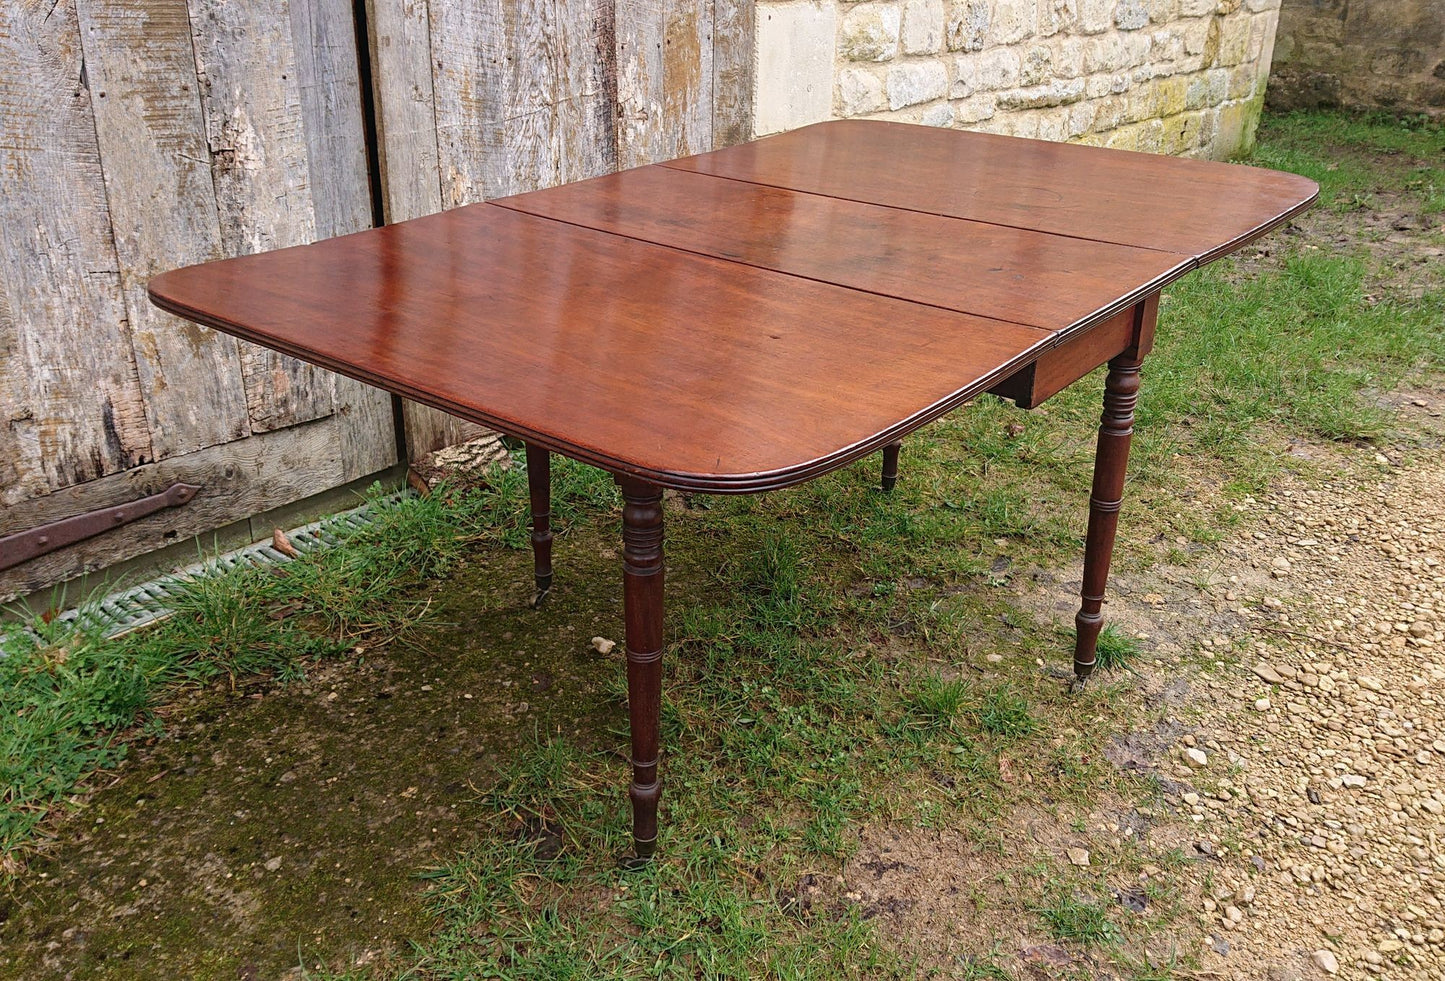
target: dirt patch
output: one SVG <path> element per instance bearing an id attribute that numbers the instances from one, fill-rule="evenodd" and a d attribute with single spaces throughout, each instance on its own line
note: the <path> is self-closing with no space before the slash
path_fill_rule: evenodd
<path id="1" fill-rule="evenodd" d="M 1051 877 L 1069 873 L 1069 846 L 1090 851 L 1088 874 L 1110 884 L 1117 901 L 1131 911 L 1166 894 L 1179 911 L 1150 961 L 1179 954 L 1204 977 L 1302 980 L 1329 976 L 1438 977 L 1445 968 L 1445 901 L 1438 871 L 1445 866 L 1444 721 L 1440 715 L 1445 643 L 1445 470 L 1437 454 L 1409 470 L 1374 462 L 1370 449 L 1318 486 L 1285 477 L 1267 499 L 1252 503 L 1251 527 L 1206 556 L 1219 575 L 1173 566 L 1116 578 L 1107 616 L 1142 644 L 1146 654 L 1129 679 L 1127 698 L 1143 701 L 1148 722 L 1110 740 L 1103 755 L 1121 771 L 1149 779 L 1157 800 L 1107 800 L 1086 816 L 1050 813 L 1009 815 L 1007 844 L 985 852 L 950 832 L 871 830 L 847 870 L 847 888 L 866 914 L 887 918 L 893 943 L 941 968 L 996 943 L 1000 961 L 1022 976 L 1058 977 L 1110 970 L 1070 944 L 1050 943 L 1005 884 L 1032 867 Z M 1064 623 L 1074 610 L 1077 582 L 1039 571 L 1021 600 L 1038 615 Z M 1042 945 L 1063 953 L 1032 961 L 1025 953 Z"/>
<path id="2" fill-rule="evenodd" d="M 1007 823 L 1021 832 L 1011 836 L 1005 854 L 983 849 L 954 830 L 874 828 L 865 832 L 858 851 L 845 867 L 841 887 L 844 900 L 859 907 L 864 917 L 885 923 L 884 936 L 907 937 L 906 950 L 921 957 L 921 966 L 942 971 L 958 968 L 971 955 L 994 944 L 1000 962 L 1013 961 L 1015 968 L 1025 962 L 1025 952 L 1049 946 L 1049 939 L 1029 920 L 1019 917 L 1009 894 L 1014 891 L 1004 870 L 1029 862 L 1040 847 L 1030 835 L 1054 823 L 1018 815 L 1026 824 Z M 1060 950 L 1065 964 L 1075 964 L 1074 956 Z"/>

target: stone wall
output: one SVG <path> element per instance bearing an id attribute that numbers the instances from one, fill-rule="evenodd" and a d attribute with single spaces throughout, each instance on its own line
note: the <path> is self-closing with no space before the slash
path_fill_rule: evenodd
<path id="1" fill-rule="evenodd" d="M 1344 108 L 1374 108 L 1445 116 L 1445 0 L 1371 0 L 1367 3 L 1341 0 L 1284 0 L 1274 58 L 1274 71 L 1269 90 L 1269 105 L 1282 109 Z"/>
<path id="2" fill-rule="evenodd" d="M 1224 158 L 1251 148 L 1268 75 L 1280 0 L 790 0 L 757 4 L 758 61 L 755 130 L 760 135 L 837 117 L 871 117 L 1150 151 Z"/>

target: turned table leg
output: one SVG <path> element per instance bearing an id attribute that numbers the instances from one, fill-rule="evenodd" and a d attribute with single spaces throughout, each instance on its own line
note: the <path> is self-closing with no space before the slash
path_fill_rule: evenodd
<path id="1" fill-rule="evenodd" d="M 627 661 L 628 700 L 632 749 L 632 778 L 629 790 L 633 811 L 634 858 L 624 864 L 639 864 L 650 860 L 656 849 L 660 787 L 659 776 L 659 724 L 661 693 L 661 662 L 663 647 L 663 517 L 661 488 L 648 483 L 621 476 L 617 477 L 625 501 L 623 510 L 625 638 Z"/>
<path id="2" fill-rule="evenodd" d="M 1139 376 L 1141 357 L 1131 350 L 1111 360 L 1105 384 L 1104 406 L 1098 438 L 1084 561 L 1081 608 L 1076 617 L 1075 675 L 1081 683 L 1095 667 L 1097 642 L 1103 623 L 1102 608 L 1120 511 L 1140 380 Z"/>
<path id="3" fill-rule="evenodd" d="M 550 454 L 548 450 L 528 443 L 525 448 L 531 511 L 531 542 L 534 555 L 534 574 L 536 590 L 532 605 L 537 608 L 542 605 L 550 590 L 552 582 L 551 556 L 553 535 L 550 526 L 551 515 L 550 498 Z"/>
<path id="4" fill-rule="evenodd" d="M 882 450 L 882 465 L 881 488 L 885 493 L 893 490 L 897 482 L 899 455 L 901 447 L 901 441 L 895 441 L 885 445 Z"/>

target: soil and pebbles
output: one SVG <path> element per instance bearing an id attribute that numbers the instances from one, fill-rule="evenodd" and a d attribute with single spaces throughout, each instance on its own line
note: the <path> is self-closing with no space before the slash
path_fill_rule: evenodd
<path id="1" fill-rule="evenodd" d="M 1263 977 L 1342 974 L 1406 978 L 1445 978 L 1445 468 L 1437 457 L 1426 465 L 1359 485 L 1336 483 L 1279 494 L 1263 505 L 1266 524 L 1240 547 L 1252 568 L 1270 571 L 1266 584 L 1211 597 L 1237 616 L 1246 633 L 1228 645 L 1241 659 L 1209 683 L 1208 707 L 1195 723 L 1194 741 L 1208 743 L 1210 776 L 1180 771 L 1208 788 L 1184 801 L 1205 830 L 1236 829 L 1237 844 L 1221 864 L 1202 910 L 1231 951 L 1212 960 L 1220 967 L 1263 966 Z"/>
<path id="2" fill-rule="evenodd" d="M 1327 476 L 1279 479 L 1266 498 L 1239 501 L 1245 531 L 1192 557 L 1190 565 L 1117 572 L 1107 615 L 1147 652 L 1129 681 L 1151 724 L 1113 739 L 1105 754 L 1120 769 L 1152 778 L 1161 800 L 1104 800 L 1087 815 L 1018 813 L 1006 822 L 1013 830 L 1003 848 L 986 854 L 963 836 L 935 831 L 870 829 L 846 871 L 846 887 L 867 914 L 889 920 L 901 950 L 928 952 L 929 965 L 947 970 L 986 950 L 1020 978 L 1120 977 L 1119 956 L 1181 966 L 1170 976 L 1291 981 L 1337 978 L 1445 979 L 1445 462 L 1438 448 L 1445 433 L 1445 390 L 1409 393 L 1398 408 L 1424 434 L 1415 460 L 1366 448 L 1339 455 L 1318 447 Z M 1012 871 L 1047 868 L 1062 879 L 1071 865 L 1105 879 L 1122 905 L 1147 894 L 1176 896 L 1185 908 L 1144 943 L 1112 952 L 1058 943 L 1021 911 L 1007 884 Z M 1041 616 L 1068 623 L 1079 582 L 1042 570 L 1020 586 L 1022 603 Z"/>

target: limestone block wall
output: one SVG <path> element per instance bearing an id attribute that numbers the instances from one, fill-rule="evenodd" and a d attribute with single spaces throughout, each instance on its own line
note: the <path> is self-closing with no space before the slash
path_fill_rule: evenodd
<path id="1" fill-rule="evenodd" d="M 1445 116 L 1445 0 L 1374 0 L 1350 3 L 1344 0 L 1283 0 L 1269 93 L 1269 105 L 1282 109 L 1367 108 Z"/>
<path id="2" fill-rule="evenodd" d="M 1225 158 L 1252 147 L 1270 65 L 1281 0 L 781 0 L 760 0 L 757 9 L 758 62 L 754 129 L 759 136 L 830 118 L 869 117 L 1159 152 Z"/>

